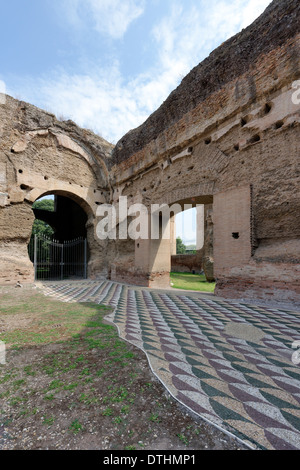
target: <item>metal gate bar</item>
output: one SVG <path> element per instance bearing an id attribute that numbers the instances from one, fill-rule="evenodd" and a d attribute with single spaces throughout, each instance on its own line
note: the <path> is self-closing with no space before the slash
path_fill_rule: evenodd
<path id="1" fill-rule="evenodd" d="M 33 236 L 29 245 L 29 256 L 34 265 L 35 280 L 53 280 L 76 279 L 87 279 L 87 240 L 82 238 L 77 239 L 61 243 L 58 241 L 50 239 L 41 234 Z"/>

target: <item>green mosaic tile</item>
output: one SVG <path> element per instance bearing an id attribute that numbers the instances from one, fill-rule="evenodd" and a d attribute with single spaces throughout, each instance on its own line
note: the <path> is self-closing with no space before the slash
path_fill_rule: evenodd
<path id="1" fill-rule="evenodd" d="M 148 344 L 150 343 L 144 342 L 144 349 L 146 350 L 157 351 L 161 350 L 158 348 L 153 347 L 155 346 Z"/>
<path id="2" fill-rule="evenodd" d="M 116 324 L 122 337 L 126 335 L 126 327 L 132 328 L 132 333 L 136 339 L 134 343 L 145 350 L 152 367 L 168 389 L 176 396 L 176 389 L 172 380 L 176 375 L 170 372 L 168 359 L 174 360 L 178 369 L 178 376 L 183 386 L 185 380 L 198 382 L 199 391 L 194 394 L 192 400 L 203 408 L 207 402 L 207 414 L 216 413 L 216 417 L 223 428 L 229 430 L 238 437 L 256 445 L 260 448 L 273 449 L 272 445 L 265 430 L 250 417 L 242 402 L 233 396 L 226 380 L 246 382 L 264 397 L 267 406 L 277 408 L 291 429 L 283 428 L 278 412 L 278 428 L 275 421 L 273 433 L 276 447 L 276 436 L 287 446 L 290 436 L 292 446 L 300 429 L 300 414 L 297 396 L 283 389 L 261 370 L 256 367 L 254 361 L 260 360 L 263 364 L 278 368 L 279 375 L 285 374 L 289 377 L 300 382 L 300 368 L 293 367 L 283 355 L 281 349 L 291 348 L 292 339 L 279 330 L 283 324 L 295 331 L 294 318 L 300 319 L 300 315 L 289 311 L 290 318 L 280 317 L 281 311 L 267 311 L 262 307 L 214 299 L 201 298 L 201 294 L 193 295 L 145 290 L 138 288 L 124 287 L 120 289 L 118 284 L 105 281 L 98 285 L 94 282 L 88 282 L 72 288 L 73 283 L 67 283 L 62 288 L 61 284 L 54 284 L 47 288 L 47 295 L 52 295 L 64 301 L 77 301 L 86 300 L 114 306 L 115 310 L 108 318 Z M 240 319 L 260 329 L 270 340 L 274 339 L 274 346 L 270 343 L 250 341 L 246 342 L 234 341 L 227 342 L 228 336 L 223 336 L 225 325 Z M 170 347 L 174 349 L 173 358 L 163 352 L 162 344 L 170 338 Z M 217 371 L 223 366 L 226 379 Z M 253 316 L 252 312 L 260 314 L 260 318 Z M 202 402 L 196 402 L 201 394 Z M 212 361 L 208 358 L 213 356 L 216 360 Z M 258 396 L 254 389 L 253 396 Z M 279 348 L 277 352 L 275 340 Z M 191 398 L 187 392 L 186 396 Z"/>
<path id="3" fill-rule="evenodd" d="M 230 362 L 234 362 L 238 361 L 245 362 L 245 360 L 244 356 L 239 353 L 235 354 L 231 351 L 230 353 L 226 352 L 223 352 L 223 357 Z M 248 371 L 247 367 L 245 370 L 246 371 Z"/>
<path id="4" fill-rule="evenodd" d="M 283 371 L 292 378 L 299 380 L 299 389 L 300 387 L 300 369 L 299 371 L 291 368 L 285 367 L 283 367 Z M 300 390 L 299 391 L 300 393 Z"/>
<path id="5" fill-rule="evenodd" d="M 197 357 L 190 356 L 186 356 L 187 361 L 188 359 L 189 364 L 191 364 L 193 366 L 202 367 L 203 365 L 201 361 L 197 359 Z"/>
<path id="6" fill-rule="evenodd" d="M 156 338 L 153 338 L 153 334 L 151 335 L 152 334 L 147 335 L 143 334 L 141 336 L 143 340 L 144 341 L 148 343 L 154 344 L 158 344 L 159 346 L 159 343 Z"/>
<path id="7" fill-rule="evenodd" d="M 209 385 L 202 380 L 201 381 L 201 387 L 204 392 L 209 396 L 207 397 L 229 397 L 230 395 L 216 388 Z M 221 385 L 221 382 L 220 383 Z"/>
<path id="8" fill-rule="evenodd" d="M 291 413 L 287 412 L 287 411 L 282 409 L 281 412 L 281 413 L 283 416 L 295 429 L 300 430 L 300 419 L 299 417 L 294 415 Z"/>
<path id="9" fill-rule="evenodd" d="M 200 368 L 192 366 L 192 370 L 196 377 L 198 377 L 200 379 L 210 379 L 215 378 L 214 376 L 206 372 L 204 372 L 203 368 Z M 189 360 L 188 362 L 191 364 Z"/>
<path id="10" fill-rule="evenodd" d="M 225 421 L 229 419 L 232 420 L 237 420 L 247 422 L 249 421 L 243 416 L 237 413 L 230 408 L 228 408 L 223 405 L 217 401 L 213 398 L 210 398 L 210 403 L 213 409 L 217 415 L 221 417 L 221 419 Z"/>
<path id="11" fill-rule="evenodd" d="M 289 401 L 284 400 L 276 396 L 271 393 L 269 393 L 264 390 L 260 390 L 260 393 L 273 405 L 279 408 L 279 409 L 284 408 L 299 409 L 299 405 L 293 404 Z M 267 386 L 262 384 L 261 387 L 267 388 Z M 269 388 L 272 390 L 272 387 Z"/>
<path id="12" fill-rule="evenodd" d="M 279 367 L 284 368 L 289 368 L 287 367 L 291 365 L 291 360 L 289 361 L 276 357 L 269 355 L 265 355 L 271 363 Z M 300 379 L 300 370 L 299 372 L 295 378 L 296 378 Z"/>
<path id="13" fill-rule="evenodd" d="M 234 361 L 234 358 L 232 358 L 231 364 L 233 368 L 240 372 L 244 373 L 244 374 L 252 372 L 255 372 L 254 368 L 253 368 L 249 366 L 245 363 L 242 364 Z M 228 358 L 227 360 L 229 360 Z"/>

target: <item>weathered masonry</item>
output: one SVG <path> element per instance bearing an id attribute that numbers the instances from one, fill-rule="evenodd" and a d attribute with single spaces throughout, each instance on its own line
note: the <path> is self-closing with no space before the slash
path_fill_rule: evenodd
<path id="1" fill-rule="evenodd" d="M 142 203 L 148 207 L 154 204 L 203 204 L 205 208 L 205 242 L 202 262 L 205 270 L 212 273 L 217 282 L 216 294 L 229 297 L 254 297 L 283 300 L 300 301 L 300 204 L 299 181 L 300 48 L 299 21 L 300 6 L 298 0 L 275 0 L 252 25 L 220 46 L 204 61 L 189 73 L 156 112 L 141 126 L 125 135 L 115 147 L 89 131 L 81 129 L 71 122 L 59 122 L 55 117 L 28 104 L 6 97 L 5 103 L 0 105 L 0 235 L 1 283 L 33 281 L 33 269 L 26 252 L 34 216 L 31 204 L 42 195 L 53 194 L 70 198 L 85 211 L 87 218 L 86 226 L 89 249 L 89 278 L 105 277 L 151 287 L 168 287 L 171 261 L 171 244 L 169 240 L 99 240 L 96 235 L 97 207 L 104 203 L 118 205 L 120 196 L 127 196 L 129 203 Z"/>

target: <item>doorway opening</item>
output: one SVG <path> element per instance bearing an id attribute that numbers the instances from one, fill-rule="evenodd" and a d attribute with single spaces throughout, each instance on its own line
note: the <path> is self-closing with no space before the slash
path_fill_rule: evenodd
<path id="1" fill-rule="evenodd" d="M 32 208 L 35 215 L 35 220 L 33 226 L 32 235 L 28 247 L 29 256 L 34 266 L 35 280 L 62 280 L 71 279 L 75 280 L 87 278 L 88 249 L 86 224 L 88 218 L 86 213 L 78 203 L 66 195 L 56 194 L 49 194 L 46 196 L 42 197 L 35 201 Z"/>
<path id="2" fill-rule="evenodd" d="M 181 205 L 183 210 L 171 219 L 171 268 L 170 279 L 172 287 L 188 290 L 194 290 L 213 293 L 215 288 L 215 281 L 213 271 L 213 225 L 212 220 L 213 198 L 197 198 L 196 203 L 194 198 L 185 202 L 185 206 Z"/>

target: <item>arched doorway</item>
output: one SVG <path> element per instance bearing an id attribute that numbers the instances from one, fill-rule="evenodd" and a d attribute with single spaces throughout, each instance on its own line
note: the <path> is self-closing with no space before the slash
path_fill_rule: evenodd
<path id="1" fill-rule="evenodd" d="M 32 207 L 35 217 L 31 238 L 28 247 L 29 256 L 34 266 L 35 280 L 54 280 L 77 279 L 87 278 L 88 248 L 86 223 L 87 225 L 88 216 L 84 209 L 72 198 L 68 195 L 55 193 L 50 195 L 49 193 L 36 200 Z"/>
<path id="2" fill-rule="evenodd" d="M 214 267 L 213 240 L 213 227 L 212 216 L 213 204 L 198 204 L 193 208 L 191 203 L 187 207 L 171 219 L 171 269 L 170 278 L 172 287 L 179 289 L 199 291 L 213 293 L 215 288 Z"/>
<path id="3" fill-rule="evenodd" d="M 183 199 L 176 199 L 177 194 L 171 194 L 164 200 L 159 200 L 148 207 L 147 224 L 150 229 L 148 238 L 143 238 L 136 240 L 135 247 L 135 267 L 136 277 L 139 283 L 148 287 L 170 288 L 170 278 L 172 246 L 174 246 L 174 223 L 172 229 L 172 221 L 176 215 L 184 211 L 200 206 L 213 207 L 214 198 L 212 194 L 196 196 L 190 196 Z M 210 240 L 210 247 L 206 242 L 207 231 L 204 226 L 204 239 L 203 254 L 205 254 L 205 261 L 200 263 L 207 279 L 212 282 L 214 279 L 212 274 L 209 280 L 206 269 L 208 262 L 213 266 L 213 231 L 211 227 Z M 151 235 L 155 232 L 155 236 Z"/>

